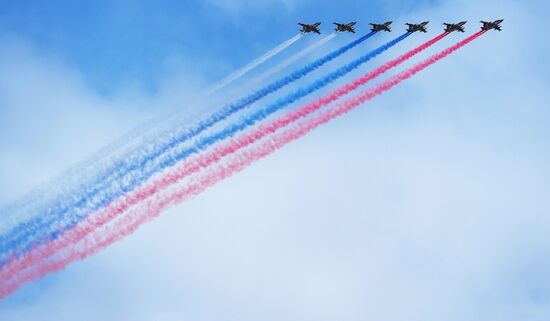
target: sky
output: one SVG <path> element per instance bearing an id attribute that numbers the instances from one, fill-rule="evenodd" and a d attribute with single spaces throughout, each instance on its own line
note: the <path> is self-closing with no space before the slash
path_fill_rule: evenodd
<path id="1" fill-rule="evenodd" d="M 42 192 L 56 194 L 48 183 L 76 163 L 89 158 L 139 124 L 173 110 L 200 114 L 196 93 L 296 34 L 299 22 L 323 21 L 322 32 L 328 33 L 333 21 L 358 21 L 358 34 L 367 33 L 367 22 L 394 20 L 394 33 L 378 35 L 289 88 L 293 90 L 392 38 L 405 22 L 430 20 L 428 35 L 416 34 L 336 84 L 341 84 L 433 36 L 442 22 L 468 20 L 466 34 L 453 34 L 400 69 L 457 41 L 479 27 L 478 20 L 504 18 L 503 32 L 489 32 L 466 47 L 381 96 L 278 151 L 195 198 L 169 210 L 128 237 L 96 255 L 23 287 L 0 303 L 0 320 L 149 320 L 547 320 L 550 316 L 550 198 L 550 133 L 548 39 L 544 28 L 549 5 L 544 1 L 351 1 L 325 2 L 301 0 L 221 1 L 95 1 L 86 3 L 0 0 L 0 207 L 16 202 L 39 185 Z M 356 38 L 341 34 L 325 46 L 295 64 L 294 68 Z M 262 68 L 266 68 L 315 41 L 309 34 Z M 232 98 L 227 92 L 220 101 Z"/>

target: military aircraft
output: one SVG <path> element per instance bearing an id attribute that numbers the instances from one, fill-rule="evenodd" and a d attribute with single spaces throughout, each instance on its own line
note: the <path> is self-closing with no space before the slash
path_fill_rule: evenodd
<path id="1" fill-rule="evenodd" d="M 486 30 L 487 31 L 493 29 L 500 31 L 502 30 L 500 24 L 501 23 L 503 22 L 503 19 L 499 19 L 492 22 L 480 21 L 483 24 L 481 28 L 482 30 Z"/>
<path id="2" fill-rule="evenodd" d="M 427 31 L 426 27 L 425 27 L 429 22 L 430 21 L 425 21 L 418 24 L 416 24 L 406 23 L 407 27 L 407 32 L 413 32 L 420 31 L 426 33 Z"/>
<path id="3" fill-rule="evenodd" d="M 466 20 L 455 24 L 449 23 L 444 23 L 445 27 L 445 29 L 444 31 L 449 33 L 455 31 L 464 32 L 464 25 L 466 24 Z"/>
<path id="4" fill-rule="evenodd" d="M 355 31 L 354 24 L 355 26 L 356 22 L 351 22 L 346 24 L 336 23 L 335 21 L 334 25 L 336 25 L 335 31 L 338 32 L 343 32 L 347 31 L 348 32 L 355 33 Z"/>
<path id="5" fill-rule="evenodd" d="M 374 32 L 382 31 L 391 32 L 391 28 L 390 26 L 392 22 L 393 21 L 389 21 L 382 24 L 369 23 L 372 27 L 371 26 L 371 31 Z"/>
<path id="6" fill-rule="evenodd" d="M 302 28 L 300 31 L 303 33 L 309 33 L 314 32 L 318 34 L 322 34 L 321 33 L 318 27 L 321 23 L 322 22 L 317 22 L 313 24 L 310 24 L 298 23 Z"/>

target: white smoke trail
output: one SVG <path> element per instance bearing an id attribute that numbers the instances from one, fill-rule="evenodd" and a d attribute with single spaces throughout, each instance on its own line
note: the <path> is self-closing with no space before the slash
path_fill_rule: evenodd
<path id="1" fill-rule="evenodd" d="M 258 76 L 247 82 L 247 86 L 251 86 L 254 87 L 268 78 L 286 68 L 301 58 L 312 52 L 336 37 L 337 33 L 335 32 L 323 38 L 309 46 L 296 53 L 290 57 L 273 67 L 267 70 Z"/>
<path id="2" fill-rule="evenodd" d="M 303 37 L 303 34 L 298 34 L 274 48 L 264 54 L 248 64 L 237 70 L 225 78 L 216 83 L 206 90 L 206 95 L 209 95 L 220 90 L 258 66 L 265 62 L 279 53 Z"/>
<path id="3" fill-rule="evenodd" d="M 115 153 L 125 155 L 128 151 L 133 150 L 132 145 L 139 145 L 143 139 L 138 142 L 138 138 L 143 138 L 146 136 L 153 136 L 160 131 L 171 130 L 176 123 L 180 124 L 183 122 L 190 122 L 197 119 L 203 114 L 200 110 L 202 106 L 191 106 L 184 111 L 178 110 L 169 112 L 149 120 L 137 126 L 129 132 L 110 144 L 76 167 L 82 168 L 85 163 L 86 167 L 98 162 Z M 194 101 L 200 101 L 207 98 L 260 65 L 287 48 L 302 37 L 302 34 L 298 34 L 267 52 L 212 86 L 203 93 L 200 98 Z M 122 152 L 124 147 L 127 152 Z"/>
<path id="4" fill-rule="evenodd" d="M 137 126 L 129 132 L 90 157 L 87 160 L 67 171 L 72 172 L 77 168 L 87 167 L 104 159 L 108 156 L 118 152 L 117 154 L 127 154 L 120 150 L 124 147 L 133 150 L 131 142 L 135 144 L 140 144 L 136 140 L 145 136 L 155 136 L 153 132 L 156 130 L 162 130 L 171 129 L 176 122 L 180 123 L 183 121 L 191 121 L 200 117 L 203 113 L 199 112 L 201 106 L 188 107 L 183 113 L 181 110 L 172 111 L 151 119 Z M 260 65 L 290 46 L 301 38 L 303 34 L 298 34 L 267 52 L 212 86 L 203 93 L 196 101 L 200 101 L 207 98 Z"/>
<path id="5" fill-rule="evenodd" d="M 41 208 L 51 200 L 53 193 L 44 193 L 45 188 L 52 189 L 55 185 L 60 189 L 67 190 L 75 184 L 81 184 L 86 181 L 86 176 L 94 176 L 95 170 L 99 170 L 133 153 L 142 142 L 160 133 L 164 133 L 172 129 L 178 124 L 192 122 L 200 117 L 206 110 L 201 111 L 201 106 L 193 106 L 193 108 L 186 108 L 185 111 L 178 110 L 163 114 L 138 125 L 127 133 L 84 160 L 72 166 L 57 177 L 43 184 L 26 195 L 20 200 L 0 209 L 0 233 L 34 216 L 37 208 Z M 197 101 L 207 98 L 284 50 L 301 38 L 303 34 L 297 34 L 228 76 L 206 90 Z"/>

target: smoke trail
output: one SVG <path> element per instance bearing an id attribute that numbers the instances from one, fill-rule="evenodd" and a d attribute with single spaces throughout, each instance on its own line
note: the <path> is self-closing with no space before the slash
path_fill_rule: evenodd
<path id="1" fill-rule="evenodd" d="M 276 121 L 270 123 L 270 128 L 260 125 L 260 129 L 247 133 L 228 147 L 223 144 L 223 148 L 215 148 L 211 151 L 200 154 L 195 158 L 179 164 L 175 169 L 149 184 L 140 187 L 127 195 L 120 198 L 93 214 L 94 223 L 90 226 L 85 224 L 78 225 L 61 238 L 38 250 L 32 250 L 41 253 L 36 255 L 27 253 L 24 258 L 6 268 L 9 273 L 28 265 L 33 264 L 28 261 L 28 257 L 32 257 L 34 261 L 44 259 L 48 256 L 52 255 L 61 248 L 68 246 L 84 238 L 95 229 L 106 224 L 112 220 L 132 206 L 138 203 L 173 184 L 185 177 L 209 166 L 224 157 L 259 140 L 268 134 L 272 133 L 334 101 L 359 87 L 432 45 L 449 34 L 443 33 L 421 45 L 367 73 L 349 84 L 345 84 L 332 92 L 296 110 L 287 113 Z M 0 271 L 0 280 L 3 275 Z"/>
<path id="2" fill-rule="evenodd" d="M 264 81 L 271 76 L 275 74 L 289 66 L 301 58 L 312 52 L 336 37 L 338 33 L 332 33 L 300 51 L 272 68 L 268 69 L 263 73 L 249 81 L 248 82 L 247 86 L 254 86 Z"/>
<path id="3" fill-rule="evenodd" d="M 190 184 L 181 189 L 153 198 L 148 199 L 145 204 L 134 209 L 127 215 L 103 232 L 97 237 L 85 240 L 83 246 L 70 248 L 57 260 L 46 262 L 35 269 L 29 269 L 16 276 L 10 281 L 4 278 L 12 274 L 3 274 L 0 280 L 6 280 L 0 287 L 0 298 L 10 294 L 23 284 L 44 275 L 61 269 L 71 262 L 82 259 L 96 252 L 136 230 L 142 224 L 156 217 L 166 208 L 198 194 L 219 181 L 234 174 L 243 169 L 255 161 L 281 148 L 287 144 L 305 135 L 317 127 L 349 111 L 409 78 L 482 35 L 486 31 L 480 31 L 418 64 L 392 77 L 378 85 L 363 91 L 357 95 L 338 104 L 280 133 L 272 135 L 269 139 L 250 149 L 242 151 L 226 163 L 208 171 L 197 183 Z M 261 125 L 256 132 L 261 135 L 270 128 L 274 128 L 274 125 Z M 237 140 L 227 143 L 225 148 L 240 148 Z M 92 220 L 89 225 L 95 225 Z"/>
<path id="4" fill-rule="evenodd" d="M 139 170 L 188 139 L 195 137 L 205 130 L 265 96 L 302 77 L 341 55 L 371 37 L 374 33 L 372 32 L 328 54 L 285 77 L 222 109 L 192 128 L 188 129 L 174 137 L 167 143 L 160 146 L 154 146 L 151 152 L 147 151 L 135 157 L 130 157 L 119 164 L 114 164 L 113 169 L 102 176 L 98 177 L 97 182 L 77 196 L 73 203 L 69 204 L 60 203 L 49 208 L 45 214 L 30 221 L 22 223 L 7 234 L 0 237 L 0 252 L 4 259 L 10 250 L 18 254 L 27 250 L 35 243 L 57 238 L 60 232 L 55 229 L 62 227 L 66 229 L 70 228 L 84 218 L 87 212 L 97 210 L 125 193 L 129 192 L 138 185 L 156 172 L 150 169 L 142 176 L 136 178 L 131 173 Z M 371 58 L 367 55 L 347 65 L 345 69 L 331 74 L 320 81 L 309 86 L 307 91 L 300 91 L 277 102 L 269 108 L 273 112 L 292 102 L 337 79 Z M 154 166 L 155 170 L 166 168 L 180 159 L 197 152 L 218 140 L 247 126 L 246 122 L 216 135 L 200 141 L 199 147 L 184 150 L 173 157 Z M 376 54 L 386 50 L 411 34 L 407 33 L 399 37 L 388 44 L 379 48 Z M 254 117 L 259 119 L 268 115 L 268 111 Z M 55 227 L 55 223 L 63 225 Z"/>
<path id="5" fill-rule="evenodd" d="M 65 181 L 74 176 L 76 172 L 81 172 L 88 169 L 95 164 L 111 155 L 116 151 L 120 151 L 123 146 L 129 145 L 129 142 L 143 136 L 154 128 L 159 126 L 167 121 L 172 119 L 182 112 L 178 111 L 165 114 L 148 120 L 137 126 L 127 133 L 113 142 L 106 146 L 84 161 L 77 164 L 64 172 L 56 181 Z M 201 96 L 205 98 L 215 93 L 260 65 L 276 55 L 303 37 L 303 34 L 300 33 L 287 40 L 246 65 L 212 86 Z M 45 200 L 40 189 L 32 192 L 16 203 L 5 209 L 0 209 L 0 212 L 11 213 L 12 218 L 15 211 L 28 213 L 31 206 L 41 200 Z M 1 215 L 0 219 L 5 219 L 7 215 Z M 49 187 L 55 183 L 48 183 Z M 4 224 L 3 228 L 7 228 Z"/>
<path id="6" fill-rule="evenodd" d="M 302 38 L 303 34 L 301 33 L 294 36 L 275 47 L 229 75 L 213 85 L 200 96 L 204 98 L 214 94 L 225 87 L 275 56 Z M 138 136 L 143 136 L 144 132 L 152 128 L 155 124 L 159 124 L 171 119 L 181 112 L 177 111 L 157 117 L 153 119 L 149 120 L 138 126 L 128 133 L 120 138 L 115 143 L 111 144 L 101 151 L 88 161 L 88 164 L 92 164 L 128 143 L 128 141 Z"/>
<path id="7" fill-rule="evenodd" d="M 206 94 L 207 96 L 215 92 L 220 90 L 229 84 L 241 77 L 245 74 L 268 60 L 294 43 L 303 37 L 303 33 L 300 33 L 276 47 L 266 53 L 260 57 L 231 74 L 227 77 L 223 79 L 206 90 Z"/>
<path id="8" fill-rule="evenodd" d="M 67 212 L 76 210 L 86 205 L 103 189 L 106 189 L 113 180 L 126 173 L 144 165 L 149 159 L 140 160 L 139 157 L 145 158 L 150 153 L 152 158 L 158 157 L 171 148 L 197 135 L 222 120 L 262 98 L 299 79 L 350 50 L 375 34 L 372 32 L 334 51 L 281 79 L 270 84 L 246 97 L 226 106 L 206 119 L 198 123 L 196 127 L 185 130 L 169 140 L 169 142 L 160 146 L 153 146 L 154 151 L 146 152 L 141 155 L 130 157 L 112 165 L 105 173 L 99 175 L 94 183 L 83 191 L 79 197 L 64 203 L 57 203 L 49 207 L 46 213 L 27 222 L 22 223 L 5 235 L 0 235 L 0 255 L 11 249 L 20 249 L 19 243 L 26 238 L 42 229 L 46 228 L 60 218 L 64 218 Z M 103 205 L 99 204 L 96 209 Z"/>

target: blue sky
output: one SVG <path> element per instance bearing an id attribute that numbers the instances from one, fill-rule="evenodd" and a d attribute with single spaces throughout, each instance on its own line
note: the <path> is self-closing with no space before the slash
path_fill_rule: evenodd
<path id="1" fill-rule="evenodd" d="M 357 110 L 321 128 L 190 201 L 172 209 L 131 236 L 95 256 L 27 286 L 0 303 L 0 320 L 129 320 L 547 320 L 550 313 L 550 238 L 550 207 L 549 88 L 548 41 L 543 29 L 549 7 L 545 1 L 375 1 L 368 4 L 358 1 L 319 2 L 302 0 L 212 1 L 96 1 L 77 4 L 72 1 L 0 1 L 0 206 L 10 203 L 116 139 L 141 122 L 173 108 L 190 106 L 195 93 L 295 34 L 298 21 L 324 21 L 323 31 L 328 32 L 332 21 L 356 20 L 361 34 L 369 21 L 394 20 L 398 30 L 405 21 L 431 20 L 431 31 L 445 21 L 468 20 L 467 32 L 472 32 L 480 19 L 505 18 L 502 33 L 490 32 L 460 51 Z M 342 81 L 349 80 L 435 34 L 433 30 L 427 35 L 415 35 Z M 396 35 L 381 35 L 307 78 L 309 82 Z M 302 62 L 349 42 L 354 37 L 343 34 Z M 419 60 L 464 36 L 454 34 L 413 60 Z M 310 36 L 288 49 L 278 60 L 312 42 Z M 59 185 L 45 185 L 42 192 L 55 196 Z"/>
<path id="2" fill-rule="evenodd" d="M 124 85 L 137 83 L 142 90 L 153 91 L 159 86 L 159 79 L 168 72 L 166 62 L 175 56 L 184 59 L 192 56 L 194 62 L 202 67 L 195 72 L 205 73 L 209 80 L 221 77 L 231 70 L 266 50 L 276 42 L 293 35 L 297 21 L 343 21 L 350 18 L 349 13 L 364 10 L 365 6 L 355 1 L 342 1 L 338 7 L 329 2 L 321 3 L 317 2 L 269 1 L 259 1 L 230 2 L 222 1 L 99 1 L 84 3 L 70 1 L 27 1 L 21 2 L 5 1 L 0 4 L 0 30 L 22 37 L 32 42 L 34 46 L 59 56 L 65 63 L 81 71 L 89 85 L 103 94 L 109 94 Z M 384 19 L 428 4 L 424 1 L 411 1 L 390 5 L 376 1 L 368 7 L 368 19 Z M 232 46 L 236 40 L 251 44 L 246 46 Z M 282 13 L 277 15 L 270 14 L 274 11 Z"/>

